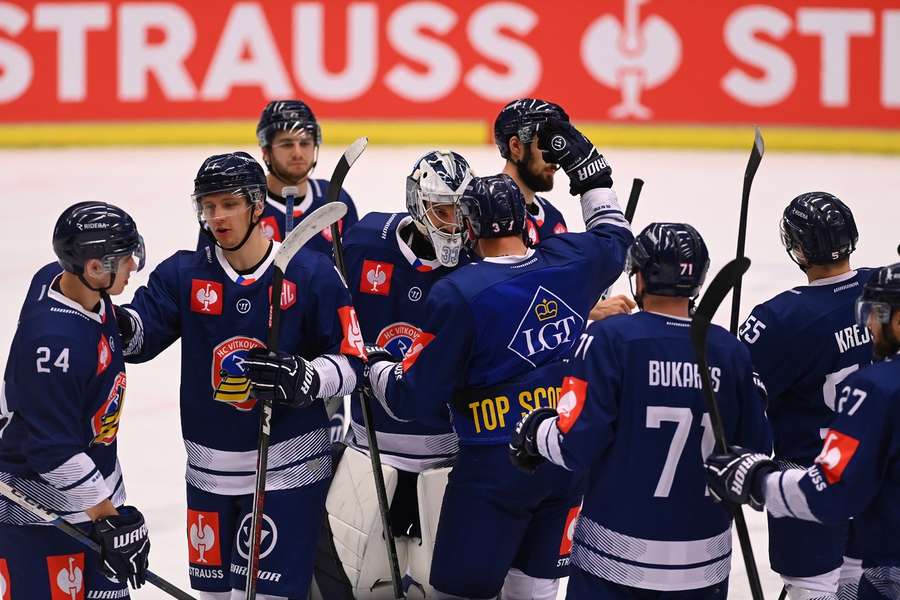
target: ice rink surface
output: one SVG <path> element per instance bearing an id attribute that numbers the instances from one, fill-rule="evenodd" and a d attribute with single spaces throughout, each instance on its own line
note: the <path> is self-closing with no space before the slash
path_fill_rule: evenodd
<path id="1" fill-rule="evenodd" d="M 193 178 L 204 157 L 233 148 L 192 147 L 188 148 L 0 150 L 0 188 L 6 208 L 0 243 L 0 309 L 0 343 L 3 368 L 23 297 L 34 271 L 52 260 L 51 235 L 56 218 L 65 207 L 79 200 L 111 201 L 132 213 L 148 245 L 148 268 L 134 276 L 120 303 L 127 301 L 158 263 L 178 249 L 195 247 L 198 226 L 189 200 Z M 754 261 L 743 283 L 742 319 L 754 305 L 788 288 L 805 283 L 804 277 L 780 247 L 777 224 L 784 206 L 795 194 L 823 189 L 841 197 L 854 210 L 861 238 L 851 262 L 857 266 L 874 266 L 898 261 L 896 250 L 900 236 L 900 157 L 769 153 L 764 157 L 752 193 L 746 253 Z M 178 343 L 150 363 L 129 367 L 127 403 L 118 438 L 129 501 L 144 511 L 152 534 L 151 569 L 173 582 L 188 589 L 183 447 L 178 420 L 179 348 Z M 651 221 L 686 221 L 697 227 L 710 247 L 712 274 L 734 255 L 743 175 L 753 134 L 748 130 L 748 152 L 678 152 L 610 149 L 605 154 L 613 166 L 614 184 L 624 208 L 633 176 L 647 181 L 635 216 L 635 232 Z M 360 212 L 405 210 L 404 180 L 415 158 L 431 148 L 373 146 L 366 151 L 349 174 L 345 186 L 354 199 Z M 776 598 L 782 586 L 768 567 L 765 516 L 755 513 L 748 515 L 766 597 Z M 571 230 L 583 230 L 580 206 L 569 194 L 565 174 L 557 174 L 555 190 L 545 195 L 563 211 Z M 458 148 L 479 175 L 496 173 L 502 166 L 497 150 L 491 146 Z M 739 600 L 750 597 L 738 544 L 735 538 L 730 598 Z M 315 176 L 328 178 L 342 148 L 327 146 L 322 149 Z M 168 597 L 149 585 L 132 594 L 138 600 Z M 727 327 L 728 300 L 716 320 Z M 627 293 L 627 281 L 620 279 L 615 289 Z M 258 147 L 245 150 L 258 157 Z"/>

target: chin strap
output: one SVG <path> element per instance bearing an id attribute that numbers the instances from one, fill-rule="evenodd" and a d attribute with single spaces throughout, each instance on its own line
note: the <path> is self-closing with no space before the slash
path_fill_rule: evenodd
<path id="1" fill-rule="evenodd" d="M 77 274 L 77 276 L 83 285 L 89 289 L 93 291 L 101 293 L 101 298 L 108 297 L 107 290 L 111 288 L 115 281 L 116 271 L 111 271 L 109 274 L 109 281 L 108 285 L 101 287 L 94 288 L 85 278 L 83 272 Z"/>

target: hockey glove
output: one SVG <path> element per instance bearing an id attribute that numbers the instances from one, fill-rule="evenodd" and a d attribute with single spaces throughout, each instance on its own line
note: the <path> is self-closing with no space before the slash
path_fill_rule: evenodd
<path id="1" fill-rule="evenodd" d="M 766 455 L 758 453 L 733 445 L 727 453 L 709 456 L 704 463 L 709 488 L 716 499 L 738 505 L 747 504 L 755 510 L 761 511 L 765 502 L 763 491 L 765 476 L 777 470 L 775 463 Z"/>
<path id="2" fill-rule="evenodd" d="M 570 180 L 570 194 L 581 195 L 593 188 L 612 188 L 611 168 L 602 155 L 591 142 L 569 122 L 556 119 L 552 119 L 539 125 L 538 136 L 538 147 L 542 152 L 545 162 L 558 164 L 567 174 Z"/>
<path id="3" fill-rule="evenodd" d="M 145 583 L 150 546 L 148 532 L 142 513 L 132 506 L 122 506 L 117 509 L 120 514 L 103 517 L 94 522 L 90 536 L 101 546 L 101 569 L 106 576 L 124 583 L 129 583 L 134 588 L 138 588 Z"/>
<path id="4" fill-rule="evenodd" d="M 138 353 L 143 345 L 143 329 L 137 318 L 131 311 L 116 305 L 113 305 L 114 312 L 123 346 L 123 355 L 128 356 Z"/>
<path id="5" fill-rule="evenodd" d="M 259 400 L 275 402 L 301 408 L 309 406 L 316 400 L 320 387 L 319 375 L 309 362 L 302 358 L 282 351 L 273 353 L 264 348 L 253 348 L 248 352 L 245 364 L 245 369 L 253 387 L 254 396 Z"/>
<path id="6" fill-rule="evenodd" d="M 389 351 L 385 348 L 381 346 L 370 344 L 366 344 L 364 348 L 367 356 L 367 360 L 364 367 L 362 376 L 358 389 L 371 397 L 375 397 L 372 393 L 372 384 L 369 377 L 371 369 L 377 362 L 390 362 L 395 363 L 400 361 Z"/>
<path id="7" fill-rule="evenodd" d="M 558 416 L 556 409 L 541 407 L 523 415 L 516 425 L 509 444 L 510 460 L 519 469 L 529 474 L 534 472 L 546 459 L 539 453 L 536 439 L 538 428 L 543 421 Z"/>

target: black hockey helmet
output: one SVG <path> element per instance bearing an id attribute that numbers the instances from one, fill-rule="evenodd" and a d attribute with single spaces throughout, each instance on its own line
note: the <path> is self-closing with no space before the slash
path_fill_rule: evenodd
<path id="1" fill-rule="evenodd" d="M 874 314 L 878 322 L 885 324 L 888 323 L 894 311 L 900 310 L 900 262 L 876 269 L 864 286 L 861 296 L 856 300 L 856 310 L 857 322 L 861 327 L 865 327 L 869 319 L 870 315 Z"/>
<path id="2" fill-rule="evenodd" d="M 203 211 L 202 198 L 208 195 L 225 192 L 244 197 L 250 207 L 262 209 L 266 197 L 267 181 L 262 167 L 247 152 L 238 152 L 209 156 L 202 164 L 194 180 L 194 190 L 191 197 L 201 229 L 215 244 L 220 245 L 207 226 Z M 258 223 L 258 218 L 255 222 L 252 218 L 244 237 L 238 245 L 224 250 L 235 251 L 244 245 Z"/>
<path id="3" fill-rule="evenodd" d="M 464 224 L 467 230 L 470 245 L 478 239 L 483 239 L 522 235 L 525 230 L 525 200 L 519 188 L 509 175 L 501 174 L 490 176 L 472 178 L 459 202 Z"/>
<path id="4" fill-rule="evenodd" d="M 518 137 L 523 144 L 531 143 L 538 123 L 545 122 L 550 118 L 554 118 L 565 121 L 569 121 L 569 117 L 563 108 L 558 104 L 535 98 L 522 98 L 510 102 L 502 108 L 496 118 L 494 125 L 494 140 L 503 158 L 510 159 L 509 140 L 514 136 Z"/>
<path id="5" fill-rule="evenodd" d="M 77 203 L 65 209 L 56 222 L 52 239 L 54 252 L 64 270 L 78 275 L 87 286 L 83 276 L 85 265 L 91 259 L 99 259 L 107 272 L 113 274 L 117 271 L 119 259 L 124 256 L 133 255 L 138 265 L 137 270 L 143 269 L 146 257 L 144 242 L 132 217 L 123 210 L 113 205 L 101 202 L 88 201 Z"/>
<path id="6" fill-rule="evenodd" d="M 629 275 L 640 272 L 644 282 L 644 293 L 666 296 L 693 298 L 697 296 L 704 282 L 710 263 L 708 251 L 705 242 L 695 228 L 690 225 L 681 223 L 650 223 L 635 239 L 627 254 L 626 263 L 626 270 Z"/>
<path id="7" fill-rule="evenodd" d="M 259 146 L 264 148 L 270 146 L 276 132 L 282 130 L 297 133 L 304 130 L 309 132 L 315 141 L 316 146 L 320 145 L 322 141 L 321 129 L 315 116 L 307 104 L 299 100 L 280 100 L 269 102 L 264 108 L 260 117 L 256 131 Z"/>
<path id="8" fill-rule="evenodd" d="M 824 192 L 810 192 L 799 195 L 790 202 L 784 211 L 780 226 L 782 242 L 792 260 L 802 268 L 808 265 L 832 263 L 851 254 L 855 250 L 858 239 L 858 231 L 851 211 L 843 202 L 834 195 Z M 796 254 L 797 249 L 803 254 L 800 258 Z"/>

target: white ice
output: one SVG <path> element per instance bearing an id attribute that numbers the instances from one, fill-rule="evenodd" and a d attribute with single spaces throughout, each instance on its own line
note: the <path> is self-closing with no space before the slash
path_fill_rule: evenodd
<path id="1" fill-rule="evenodd" d="M 0 150 L 0 188 L 4 197 L 6 225 L 0 241 L 0 282 L 0 304 L 4 317 L 0 322 L 0 347 L 8 348 L 15 330 L 18 312 L 30 278 L 38 268 L 54 259 L 51 246 L 52 227 L 61 210 L 78 200 L 103 200 L 122 206 L 134 216 L 150 250 L 148 268 L 132 277 L 130 288 L 119 301 L 127 300 L 156 264 L 178 249 L 194 247 L 198 228 L 189 198 L 195 173 L 205 156 L 233 148 L 195 147 L 191 148 Z M 852 264 L 869 267 L 898 261 L 896 250 L 900 235 L 900 161 L 897 157 L 769 153 L 763 160 L 752 191 L 746 253 L 754 262 L 745 280 L 741 313 L 745 317 L 753 305 L 804 281 L 801 272 L 791 263 L 780 246 L 777 223 L 786 202 L 801 192 L 823 190 L 835 193 L 852 207 L 860 230 L 860 243 Z M 155 572 L 186 589 L 188 585 L 185 498 L 183 474 L 185 456 L 180 436 L 178 406 L 180 349 L 177 344 L 154 361 L 129 368 L 127 401 L 119 436 L 120 451 L 130 502 L 142 509 L 148 520 L 152 540 L 151 567 Z M 682 221 L 694 224 L 706 239 L 712 258 L 711 274 L 735 255 L 736 235 L 746 152 L 679 152 L 611 149 L 607 151 L 623 207 L 634 176 L 647 181 L 635 218 L 636 231 L 651 221 Z M 355 199 L 360 212 L 404 210 L 404 179 L 413 161 L 430 148 L 373 146 L 366 151 L 348 176 L 345 186 Z M 766 596 L 775 599 L 781 587 L 768 565 L 765 520 L 762 514 L 747 512 Z M 557 187 L 547 196 L 561 209 L 572 229 L 583 229 L 579 202 L 568 195 L 565 174 L 557 174 Z M 495 148 L 484 146 L 459 148 L 479 175 L 494 173 L 502 166 Z M 735 540 L 731 587 L 732 599 L 750 598 L 743 563 Z M 327 178 L 342 148 L 323 147 L 316 175 Z M 167 597 L 149 585 L 132 594 L 138 600 Z M 716 320 L 727 327 L 728 300 Z M 615 289 L 627 293 L 627 282 L 620 280 Z M 259 149 L 244 148 L 256 156 Z"/>

